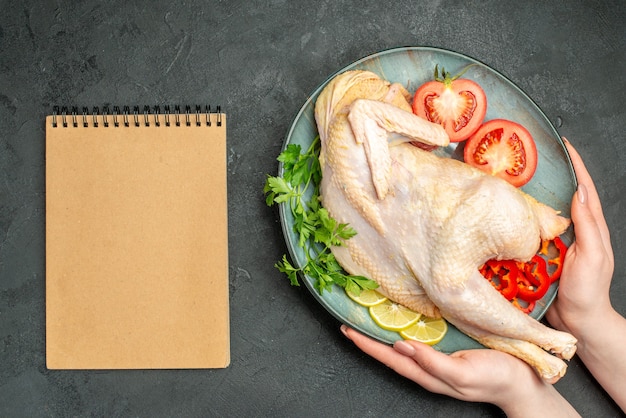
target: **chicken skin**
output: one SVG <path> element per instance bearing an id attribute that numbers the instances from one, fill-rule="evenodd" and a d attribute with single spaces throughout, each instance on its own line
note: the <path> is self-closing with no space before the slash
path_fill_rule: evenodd
<path id="1" fill-rule="evenodd" d="M 334 255 L 347 273 L 369 277 L 380 285 L 379 291 L 394 301 L 428 316 L 442 317 L 485 346 L 507 352 L 529 363 L 545 380 L 554 382 L 564 375 L 567 366 L 562 359 L 570 359 L 576 351 L 576 339 L 569 334 L 551 329 L 515 308 L 479 273 L 478 268 L 489 259 L 511 259 L 527 261 L 537 252 L 542 239 L 552 239 L 565 231 L 570 223 L 553 209 L 505 182 L 454 159 L 442 158 L 415 145 L 446 146 L 450 142 L 442 127 L 417 117 L 410 112 L 409 94 L 400 84 L 392 84 L 367 71 L 348 71 L 333 78 L 320 94 L 315 107 L 315 115 L 321 142 L 320 161 L 323 175 L 320 190 L 322 204 L 337 221 L 350 224 L 358 233 L 344 245 L 332 248 Z"/>

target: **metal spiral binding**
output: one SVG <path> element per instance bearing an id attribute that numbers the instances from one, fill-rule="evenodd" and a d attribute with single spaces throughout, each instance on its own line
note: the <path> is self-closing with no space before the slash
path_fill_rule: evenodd
<path id="1" fill-rule="evenodd" d="M 194 125 L 199 127 L 204 124 L 211 127 L 214 122 L 218 127 L 222 125 L 222 119 L 221 106 L 217 106 L 214 112 L 209 105 L 202 106 L 196 105 L 194 110 L 191 106 L 186 105 L 183 113 L 179 105 L 175 105 L 173 114 L 169 105 L 164 105 L 164 112 L 160 112 L 162 108 L 158 105 L 152 107 L 145 105 L 141 111 L 139 106 L 133 106 L 132 112 L 129 106 L 125 106 L 120 110 L 120 106 L 113 106 L 112 112 L 108 106 L 104 106 L 101 111 L 99 107 L 94 106 L 90 114 L 88 107 L 82 107 L 82 113 L 78 112 L 78 107 L 54 106 L 52 116 L 52 128 L 61 126 L 66 129 L 68 126 L 79 127 L 79 115 L 83 127 L 89 127 L 91 118 L 91 126 L 96 128 L 100 126 L 99 117 L 101 117 L 102 125 L 107 128 L 111 126 L 116 127 L 144 126 L 148 127 L 152 124 L 158 128 L 162 125 L 160 116 L 164 115 L 165 126 L 190 126 Z"/>

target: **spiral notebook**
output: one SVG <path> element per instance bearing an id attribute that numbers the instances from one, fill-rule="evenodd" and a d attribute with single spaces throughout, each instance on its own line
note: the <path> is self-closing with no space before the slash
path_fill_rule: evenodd
<path id="1" fill-rule="evenodd" d="M 115 108 L 111 109 L 57 109 L 46 118 L 46 347 L 47 367 L 51 369 L 139 369 L 224 368 L 230 363 L 228 285 L 226 147 L 226 114 L 207 108 L 170 108 Z"/>

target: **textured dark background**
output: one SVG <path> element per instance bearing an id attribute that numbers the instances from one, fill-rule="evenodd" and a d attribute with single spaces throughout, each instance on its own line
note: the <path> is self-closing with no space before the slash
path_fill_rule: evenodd
<path id="1" fill-rule="evenodd" d="M 611 297 L 620 313 L 626 314 L 624 193 L 625 187 L 626 2 L 621 1 L 407 1 L 158 1 L 2 1 L 0 8 L 0 416 L 283 416 L 356 417 L 403 416 L 501 416 L 501 411 L 489 405 L 465 403 L 429 393 L 360 353 L 338 332 L 339 324 L 302 288 L 295 288 L 272 266 L 286 250 L 276 211 L 265 206 L 262 189 L 266 173 L 276 173 L 276 157 L 292 120 L 310 92 L 330 74 L 357 59 L 386 48 L 411 45 L 444 47 L 477 58 L 508 76 L 537 102 L 554 124 L 579 149 L 597 183 L 618 256 Z M 220 103 L 229 115 L 228 160 L 232 365 L 224 370 L 168 371 L 48 371 L 45 366 L 44 116 L 55 104 L 88 105 Z M 585 417 L 622 415 L 577 359 L 557 387 Z"/>

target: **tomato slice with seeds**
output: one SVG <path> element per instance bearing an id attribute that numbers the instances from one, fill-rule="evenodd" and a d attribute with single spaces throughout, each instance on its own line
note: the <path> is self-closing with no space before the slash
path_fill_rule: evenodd
<path id="1" fill-rule="evenodd" d="M 535 143 L 531 135 L 526 128 L 519 124 L 505 119 L 495 119 L 486 122 L 466 141 L 464 152 L 464 161 L 469 164 L 485 172 L 502 178 L 516 187 L 520 187 L 529 182 L 536 170 L 538 157 Z"/>
<path id="2" fill-rule="evenodd" d="M 459 78 L 463 72 L 453 77 L 442 68 L 443 78 L 439 77 L 438 67 L 435 67 L 435 80 L 429 81 L 421 85 L 415 92 L 412 105 L 413 113 L 425 119 L 443 126 L 451 142 L 458 142 L 466 140 L 480 127 L 486 114 L 487 106 L 487 100 L 486 95 L 482 87 L 472 80 Z"/>

